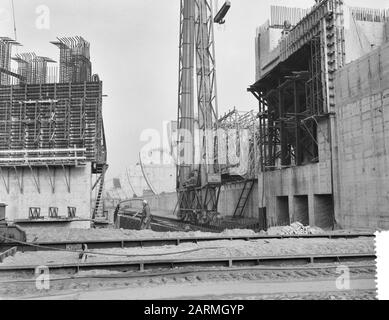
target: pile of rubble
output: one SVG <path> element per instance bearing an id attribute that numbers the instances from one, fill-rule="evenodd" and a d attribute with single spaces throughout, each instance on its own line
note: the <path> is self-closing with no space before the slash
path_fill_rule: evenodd
<path id="1" fill-rule="evenodd" d="M 298 222 L 294 222 L 289 226 L 282 226 L 272 227 L 267 230 L 267 234 L 270 235 L 298 235 L 315 234 L 319 234 L 324 233 L 324 230 L 318 227 L 305 226 L 302 224 Z"/>
<path id="2" fill-rule="evenodd" d="M 249 229 L 226 229 L 220 233 L 219 234 L 219 235 L 224 236 L 232 236 L 230 237 L 237 236 L 254 236 L 258 234 L 253 230 Z"/>

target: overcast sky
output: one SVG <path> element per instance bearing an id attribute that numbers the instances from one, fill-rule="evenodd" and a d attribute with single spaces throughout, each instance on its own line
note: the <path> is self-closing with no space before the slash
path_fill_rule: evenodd
<path id="1" fill-rule="evenodd" d="M 14 0 L 16 17 L 17 39 L 24 46 L 18 49 L 20 53 L 33 51 L 40 55 L 58 59 L 59 50 L 49 42 L 60 36 L 71 36 L 80 35 L 91 43 L 91 57 L 94 73 L 98 73 L 103 81 L 104 93 L 108 95 L 104 100 L 103 109 L 109 156 L 110 176 L 119 175 L 127 166 L 137 163 L 139 150 L 146 143 L 140 141 L 140 135 L 143 129 L 152 128 L 162 131 L 162 122 L 176 119 L 177 107 L 178 51 L 179 0 L 65 0 Z M 228 15 L 224 26 L 215 28 L 219 107 L 220 115 L 235 106 L 242 110 L 250 110 L 256 108 L 255 100 L 245 89 L 253 83 L 255 74 L 255 56 L 254 41 L 256 28 L 269 18 L 271 4 L 307 8 L 314 4 L 314 0 L 232 0 L 232 7 Z M 13 23 L 11 11 L 11 0 L 0 0 L 0 35 L 13 37 Z M 40 5 L 45 5 L 50 11 L 50 25 L 48 29 L 36 29 L 36 20 L 42 11 L 36 12 Z M 378 8 L 389 7 L 389 0 L 350 0 L 346 3 L 353 6 L 366 6 Z M 224 0 L 218 0 L 221 5 Z"/>

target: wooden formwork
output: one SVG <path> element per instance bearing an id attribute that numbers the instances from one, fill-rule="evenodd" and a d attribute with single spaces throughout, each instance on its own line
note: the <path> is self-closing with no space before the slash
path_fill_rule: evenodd
<path id="1" fill-rule="evenodd" d="M 102 81 L 95 82 L 38 84 L 29 84 L 13 86 L 0 86 L 0 166 L 27 165 L 23 161 L 19 163 L 15 159 L 20 158 L 21 154 L 15 153 L 15 150 L 23 151 L 28 158 L 42 158 L 42 150 L 51 150 L 50 154 L 45 151 L 45 157 L 60 158 L 68 158 L 71 163 L 79 157 L 84 157 L 85 161 L 105 163 L 105 158 L 102 115 Z M 78 156 L 73 150 L 77 148 Z"/>

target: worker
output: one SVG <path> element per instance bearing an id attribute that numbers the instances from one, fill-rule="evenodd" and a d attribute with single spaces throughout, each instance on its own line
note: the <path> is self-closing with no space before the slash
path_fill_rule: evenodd
<path id="1" fill-rule="evenodd" d="M 115 228 L 119 228 L 120 226 L 118 218 L 118 214 L 120 210 L 120 202 L 115 209 L 113 217 L 114 221 L 114 224 Z"/>
<path id="2" fill-rule="evenodd" d="M 82 244 L 81 248 L 82 252 L 79 253 L 79 260 L 81 260 L 81 262 L 86 262 L 88 256 L 87 254 L 88 248 L 87 244 Z"/>
<path id="3" fill-rule="evenodd" d="M 141 221 L 140 230 L 151 229 L 150 225 L 151 223 L 151 219 L 152 219 L 150 207 L 147 201 L 145 200 L 143 200 L 142 218 Z"/>

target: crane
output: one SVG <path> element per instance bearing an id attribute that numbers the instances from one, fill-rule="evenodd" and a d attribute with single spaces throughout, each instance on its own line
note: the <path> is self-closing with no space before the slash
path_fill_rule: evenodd
<path id="1" fill-rule="evenodd" d="M 215 46 L 213 23 L 224 23 L 224 18 L 232 4 L 227 0 L 214 19 L 212 0 L 180 0 L 179 69 L 178 107 L 177 122 L 178 135 L 177 146 L 177 181 L 176 188 L 178 196 L 177 215 L 183 220 L 198 223 L 209 223 L 218 215 L 217 208 L 221 185 L 221 174 L 217 156 L 218 103 L 217 96 Z M 197 103 L 197 116 L 195 116 L 195 99 Z"/>

